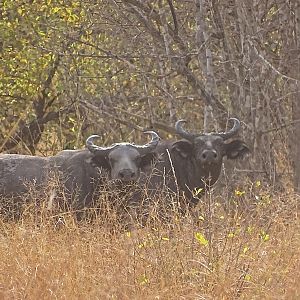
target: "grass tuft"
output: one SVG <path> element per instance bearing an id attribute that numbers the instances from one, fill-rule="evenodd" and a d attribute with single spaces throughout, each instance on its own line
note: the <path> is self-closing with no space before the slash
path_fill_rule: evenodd
<path id="1" fill-rule="evenodd" d="M 147 218 L 140 218 L 129 209 L 124 216 L 124 206 L 109 205 L 102 194 L 100 209 L 92 209 L 92 218 L 77 221 L 75 213 L 71 211 L 49 212 L 46 205 L 32 206 L 36 201 L 27 204 L 19 220 L 8 220 L 3 216 L 0 223 L 0 299 L 179 299 L 282 299 L 300 299 L 300 223 L 298 206 L 299 198 L 293 194 L 274 194 L 257 183 L 251 189 L 243 188 L 235 189 L 227 201 L 212 193 L 205 195 L 193 211 L 184 213 L 179 209 L 170 211 L 170 205 L 164 208 L 165 196 L 155 197 L 155 201 L 147 200 L 148 209 Z M 130 219 L 130 226 L 123 226 Z"/>

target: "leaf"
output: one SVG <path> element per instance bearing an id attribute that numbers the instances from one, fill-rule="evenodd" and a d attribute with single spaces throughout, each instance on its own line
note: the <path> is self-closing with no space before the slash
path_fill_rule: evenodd
<path id="1" fill-rule="evenodd" d="M 204 189 L 202 188 L 195 188 L 193 191 L 193 196 L 196 196 L 200 194 Z"/>
<path id="2" fill-rule="evenodd" d="M 208 241 L 200 232 L 196 232 L 195 235 L 196 240 L 198 241 L 200 245 L 208 246 L 209 242 Z"/>
<path id="3" fill-rule="evenodd" d="M 144 285 L 149 283 L 149 280 L 147 276 L 145 275 L 147 274 L 143 274 L 140 276 L 140 280 L 139 280 L 141 285 Z"/>
<path id="4" fill-rule="evenodd" d="M 265 242 L 270 240 L 270 235 L 266 233 L 266 232 L 262 230 L 260 234 L 261 239 Z"/>
<path id="5" fill-rule="evenodd" d="M 247 229 L 247 233 L 251 234 L 253 232 L 254 228 L 253 226 L 248 226 Z"/>
<path id="6" fill-rule="evenodd" d="M 145 243 L 142 243 L 138 245 L 139 250 L 140 249 L 145 247 Z"/>
<path id="7" fill-rule="evenodd" d="M 243 253 L 246 254 L 249 250 L 250 248 L 247 246 L 245 246 L 243 250 Z"/>
<path id="8" fill-rule="evenodd" d="M 244 280 L 249 282 L 251 279 L 252 278 L 250 274 L 246 274 L 244 277 Z"/>
<path id="9" fill-rule="evenodd" d="M 204 216 L 200 215 L 198 216 L 198 220 L 203 221 L 205 220 Z"/>
<path id="10" fill-rule="evenodd" d="M 246 192 L 244 191 L 235 190 L 235 195 L 240 197 L 244 195 Z"/>

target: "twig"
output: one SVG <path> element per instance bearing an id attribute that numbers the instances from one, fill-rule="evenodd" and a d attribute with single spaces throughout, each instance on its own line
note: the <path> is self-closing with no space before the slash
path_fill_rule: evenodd
<path id="1" fill-rule="evenodd" d="M 88 109 L 93 111 L 97 113 L 97 114 L 101 114 L 101 113 L 119 122 L 119 123 L 135 129 L 142 132 L 144 131 L 144 128 L 140 126 L 134 124 L 126 120 L 116 117 L 115 115 L 108 112 L 92 104 L 85 101 L 79 101 L 79 103 Z"/>
<path id="2" fill-rule="evenodd" d="M 249 43 L 253 48 L 258 57 L 261 58 L 262 61 L 272 69 L 272 70 L 283 78 L 290 80 L 297 81 L 295 82 L 300 82 L 300 80 L 286 75 L 281 72 L 272 65 L 266 58 L 261 55 L 251 40 L 252 39 L 248 39 Z"/>
<path id="3" fill-rule="evenodd" d="M 294 120 L 288 123 L 283 124 L 277 127 L 264 130 L 260 132 L 261 135 L 269 133 L 274 131 L 278 131 L 293 125 L 296 124 L 300 122 L 300 119 L 296 119 L 298 120 Z"/>
<path id="4" fill-rule="evenodd" d="M 121 119 L 109 112 L 110 109 L 102 104 L 101 108 L 94 105 L 86 101 L 82 100 L 78 102 L 83 105 L 85 107 L 99 114 L 101 114 L 101 113 L 110 117 L 122 124 L 130 127 L 140 131 L 144 131 L 146 129 L 123 119 Z M 125 114 L 129 115 L 129 116 L 137 118 L 147 122 L 150 123 L 155 130 L 157 129 L 162 130 L 168 133 L 176 134 L 176 132 L 175 127 L 153 120 L 153 122 L 150 121 L 149 118 L 135 114 L 129 112 L 125 110 L 120 108 L 116 108 L 116 110 L 118 110 Z"/>
<path id="5" fill-rule="evenodd" d="M 174 34 L 177 35 L 178 35 L 178 23 L 174 7 L 172 1 L 173 0 L 167 0 L 168 3 L 170 8 L 173 20 L 174 26 Z"/>

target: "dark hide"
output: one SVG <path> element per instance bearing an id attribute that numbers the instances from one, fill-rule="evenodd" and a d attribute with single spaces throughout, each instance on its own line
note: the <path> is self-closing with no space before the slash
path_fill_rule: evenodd
<path id="1" fill-rule="evenodd" d="M 126 186 L 131 186 L 139 177 L 141 171 L 151 163 L 155 156 L 155 153 L 151 152 L 143 155 L 140 155 L 138 150 L 137 150 L 129 144 L 127 145 L 123 144 L 114 148 L 108 153 L 92 153 L 87 150 L 73 155 L 65 161 L 62 167 L 62 172 L 67 179 L 65 184 L 69 192 L 77 191 L 78 195 L 79 207 L 90 206 L 91 201 L 97 190 L 99 191 L 102 185 L 106 185 L 108 180 L 114 180 L 114 190 L 120 190 Z"/>
<path id="2" fill-rule="evenodd" d="M 131 144 L 117 144 L 108 151 L 99 151 L 92 153 L 88 149 L 78 150 L 67 150 L 59 152 L 57 155 L 49 157 L 42 157 L 12 154 L 4 154 L 0 155 L 0 197 L 9 197 L 20 200 L 24 200 L 23 195 L 30 190 L 30 185 L 34 185 L 38 189 L 44 189 L 55 174 L 58 177 L 64 188 L 63 189 L 68 201 L 67 205 L 73 208 L 79 209 L 90 205 L 99 185 L 103 183 L 104 178 L 108 178 L 116 180 L 116 187 L 125 184 L 130 184 L 138 179 L 142 170 L 151 163 L 155 155 L 152 148 L 147 154 L 147 149 L 140 149 Z"/>
<path id="3" fill-rule="evenodd" d="M 227 157 L 227 159 L 236 159 L 241 158 L 250 151 L 247 146 L 243 141 L 235 140 L 231 142 L 225 141 L 220 137 L 212 134 L 197 136 L 193 142 L 185 140 L 181 140 L 173 142 L 169 141 L 162 142 L 157 146 L 156 151 L 158 159 L 154 165 L 152 170 L 148 170 L 147 175 L 147 183 L 149 191 L 153 193 L 158 189 L 164 187 L 174 194 L 179 195 L 184 194 L 189 204 L 193 206 L 197 204 L 201 195 L 194 196 L 195 191 L 201 189 L 205 190 L 206 187 L 212 185 L 218 180 L 222 168 L 223 157 Z"/>

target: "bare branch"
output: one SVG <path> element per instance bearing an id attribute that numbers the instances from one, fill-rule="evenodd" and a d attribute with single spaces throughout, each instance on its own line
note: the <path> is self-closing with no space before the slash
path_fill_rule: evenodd
<path id="1" fill-rule="evenodd" d="M 102 105 L 101 108 L 98 107 L 86 101 L 80 101 L 80 105 L 81 104 L 85 107 L 97 113 L 98 114 L 102 114 L 107 116 L 115 120 L 121 124 L 128 126 L 129 128 L 133 128 L 139 131 L 143 131 L 150 128 L 145 128 L 134 124 L 134 123 L 127 121 L 127 119 L 122 119 L 113 114 L 109 112 L 109 108 L 105 106 Z M 132 117 L 135 117 L 141 120 L 146 121 L 150 123 L 152 129 L 157 130 L 162 130 L 168 133 L 176 134 L 176 132 L 175 127 L 170 126 L 164 123 L 153 120 L 152 124 L 151 124 L 151 120 L 148 118 L 134 114 L 131 113 L 125 110 L 119 109 L 121 108 L 116 108 L 116 109 L 121 111 L 123 113 L 121 114 L 126 114 Z"/>
<path id="2" fill-rule="evenodd" d="M 178 36 L 178 23 L 174 7 L 172 1 L 173 0 L 167 0 L 168 3 L 170 8 L 173 20 L 174 26 L 174 34 Z"/>
<path id="3" fill-rule="evenodd" d="M 257 56 L 268 66 L 276 73 L 282 77 L 283 78 L 290 80 L 296 81 L 298 84 L 300 81 L 300 79 L 294 78 L 286 75 L 281 72 L 266 59 L 263 55 L 259 53 L 258 49 L 256 48 L 253 42 L 252 42 L 250 38 L 248 40 L 249 43 L 253 48 Z"/>

